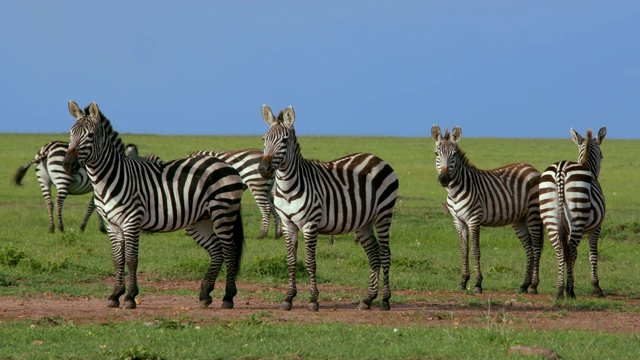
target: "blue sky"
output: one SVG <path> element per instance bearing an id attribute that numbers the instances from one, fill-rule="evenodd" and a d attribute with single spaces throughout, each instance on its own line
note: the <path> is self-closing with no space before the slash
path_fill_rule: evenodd
<path id="1" fill-rule="evenodd" d="M 461 126 L 465 137 L 507 137 L 570 138 L 570 126 L 582 133 L 588 128 L 608 127 L 607 138 L 640 138 L 640 1 L 334 1 L 4 1 L 0 7 L 0 38 L 2 46 L 0 81 L 2 87 L 0 132 L 67 133 L 73 121 L 66 108 L 69 98 L 84 106 L 94 100 L 120 133 L 231 135 L 263 135 L 267 128 L 260 115 L 261 104 L 268 104 L 275 112 L 291 104 L 295 109 L 297 135 L 368 135 L 429 137 L 433 123 L 445 127 Z"/>

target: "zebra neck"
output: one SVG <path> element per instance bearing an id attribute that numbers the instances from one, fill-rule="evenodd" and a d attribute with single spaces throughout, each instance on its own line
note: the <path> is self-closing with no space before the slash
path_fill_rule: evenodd
<path id="1" fill-rule="evenodd" d="M 108 141 L 105 141 L 99 149 L 94 150 L 94 152 L 87 160 L 85 166 L 90 179 L 94 187 L 96 196 L 103 191 L 99 191 L 97 190 L 106 188 L 108 186 L 109 178 L 113 173 L 118 172 L 122 165 L 125 155 L 121 152 L 119 147 Z"/>

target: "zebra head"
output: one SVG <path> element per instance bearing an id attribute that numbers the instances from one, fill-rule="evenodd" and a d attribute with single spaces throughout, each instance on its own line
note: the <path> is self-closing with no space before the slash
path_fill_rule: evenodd
<path id="1" fill-rule="evenodd" d="M 264 120 L 270 127 L 263 138 L 264 146 L 264 151 L 263 156 L 258 168 L 260 175 L 264 178 L 271 178 L 276 170 L 287 165 L 287 156 L 295 149 L 294 145 L 296 140 L 293 124 L 295 120 L 295 113 L 293 107 L 289 106 L 284 110 L 279 113 L 278 117 L 275 117 L 268 105 L 262 105 L 262 115 Z"/>
<path id="2" fill-rule="evenodd" d="M 457 125 L 450 134 L 448 129 L 446 127 L 444 137 L 441 133 L 441 128 L 437 125 L 433 125 L 431 131 L 432 137 L 436 143 L 435 147 L 436 163 L 436 167 L 439 175 L 438 178 L 439 183 L 444 187 L 448 186 L 452 178 L 451 174 L 453 173 L 456 167 L 456 164 L 459 159 L 458 152 L 459 152 L 457 142 L 461 137 L 461 128 Z"/>
<path id="3" fill-rule="evenodd" d="M 597 177 L 599 176 L 601 160 L 603 157 L 600 147 L 606 135 L 606 127 L 602 126 L 600 129 L 596 138 L 592 138 L 592 130 L 588 129 L 584 138 L 572 128 L 570 129 L 574 143 L 575 143 L 579 146 L 578 162 L 584 165 Z"/>
<path id="4" fill-rule="evenodd" d="M 100 127 L 99 125 L 101 118 L 97 104 L 93 101 L 88 108 L 88 114 L 82 111 L 78 105 L 73 100 L 69 100 L 69 111 L 76 121 L 70 130 L 70 141 L 68 149 L 63 162 L 63 167 L 68 174 L 75 174 L 83 166 L 93 150 L 93 142 L 94 135 Z"/>

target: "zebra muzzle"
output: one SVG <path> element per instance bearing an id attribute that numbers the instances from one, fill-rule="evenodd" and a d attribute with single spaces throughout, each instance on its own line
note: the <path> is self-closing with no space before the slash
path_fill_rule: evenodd
<path id="1" fill-rule="evenodd" d="M 267 179 L 272 177 L 275 169 L 272 166 L 272 157 L 270 156 L 264 156 L 260 162 L 259 166 L 258 167 L 258 171 L 263 178 Z"/>
<path id="2" fill-rule="evenodd" d="M 75 175 L 78 171 L 80 167 L 80 165 L 78 161 L 78 155 L 76 150 L 74 149 L 69 149 L 63 160 L 63 167 L 66 173 L 70 175 Z"/>
<path id="3" fill-rule="evenodd" d="M 443 173 L 438 176 L 438 180 L 441 185 L 441 186 L 445 187 L 448 186 L 449 183 L 451 179 L 448 173 Z"/>

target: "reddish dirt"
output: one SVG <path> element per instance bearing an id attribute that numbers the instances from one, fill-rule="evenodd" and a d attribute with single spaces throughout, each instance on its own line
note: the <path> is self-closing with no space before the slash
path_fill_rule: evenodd
<path id="1" fill-rule="evenodd" d="M 320 285 L 320 312 L 308 312 L 303 296 L 295 302 L 292 311 L 279 311 L 279 302 L 265 300 L 261 293 L 268 292 L 278 293 L 277 299 L 284 298 L 285 287 L 269 288 L 258 285 L 240 283 L 233 310 L 220 310 L 221 299 L 216 297 L 208 309 L 201 309 L 197 300 L 199 283 L 194 281 L 151 280 L 142 273 L 138 282 L 146 287 L 138 297 L 138 308 L 131 310 L 106 308 L 106 299 L 74 297 L 61 297 L 50 294 L 40 294 L 22 298 L 0 298 L 0 321 L 31 319 L 35 321 L 71 321 L 77 324 L 118 322 L 134 320 L 147 322 L 159 319 L 187 319 L 193 323 L 208 324 L 236 321 L 258 314 L 262 321 L 277 323 L 314 323 L 337 322 L 399 328 L 405 326 L 483 327 L 494 326 L 542 330 L 586 330 L 611 333 L 640 333 L 640 312 L 623 312 L 608 310 L 569 310 L 555 305 L 551 295 L 516 295 L 490 292 L 480 295 L 458 293 L 394 291 L 395 295 L 404 295 L 413 298 L 435 300 L 411 301 L 401 304 L 392 303 L 392 311 L 384 312 L 372 307 L 372 311 L 359 311 L 352 299 L 328 299 L 336 297 L 327 295 L 335 293 L 359 294 L 363 289 L 343 288 L 324 284 Z M 609 299 L 640 308 L 640 300 L 608 296 Z M 163 292 L 176 289 L 185 289 L 193 292 L 192 296 L 170 295 Z M 306 294 L 308 287 L 300 284 L 298 294 Z M 216 289 L 224 288 L 224 283 L 218 282 Z M 495 299 L 507 299 L 497 305 Z M 107 279 L 104 283 L 111 285 L 111 280 Z M 488 305 L 463 305 L 470 303 Z"/>

